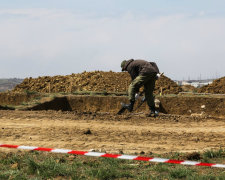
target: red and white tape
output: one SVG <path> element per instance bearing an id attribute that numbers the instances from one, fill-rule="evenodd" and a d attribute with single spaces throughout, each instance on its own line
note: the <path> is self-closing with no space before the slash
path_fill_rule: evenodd
<path id="1" fill-rule="evenodd" d="M 193 161 L 175 160 L 160 158 L 149 157 L 135 156 L 131 155 L 113 154 L 104 153 L 94 152 L 82 151 L 78 151 L 63 149 L 56 149 L 39 147 L 29 146 L 10 145 L 6 144 L 0 144 L 0 147 L 9 148 L 21 149 L 28 150 L 39 151 L 43 151 L 55 153 L 61 153 L 70 154 L 81 155 L 98 157 L 115 158 L 119 159 L 132 160 L 144 161 L 155 162 L 164 163 L 179 164 L 184 165 L 203 166 L 214 167 L 221 168 L 225 168 L 225 166 L 224 164 L 220 164 L 206 163 Z"/>

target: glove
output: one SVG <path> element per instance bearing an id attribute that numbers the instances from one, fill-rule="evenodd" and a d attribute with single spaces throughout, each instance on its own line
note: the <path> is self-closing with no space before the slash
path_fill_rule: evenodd
<path id="1" fill-rule="evenodd" d="M 165 73 L 157 73 L 156 78 L 157 79 L 158 79 Z"/>
<path id="2" fill-rule="evenodd" d="M 143 102 L 146 100 L 145 96 L 140 100 Z"/>
<path id="3" fill-rule="evenodd" d="M 140 96 L 139 93 L 136 93 L 135 96 L 135 100 L 139 99 Z"/>

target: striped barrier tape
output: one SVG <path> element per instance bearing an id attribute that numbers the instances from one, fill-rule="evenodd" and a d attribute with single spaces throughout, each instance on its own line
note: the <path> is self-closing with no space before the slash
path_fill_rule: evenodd
<path id="1" fill-rule="evenodd" d="M 79 151 L 63 149 L 56 149 L 40 147 L 28 146 L 11 145 L 5 144 L 0 144 L 0 147 L 9 148 L 20 149 L 38 151 L 43 151 L 55 153 L 63 153 L 68 154 L 81 155 L 99 157 L 113 158 L 129 160 L 145 161 L 162 163 L 166 163 L 177 164 L 186 165 L 201 166 L 214 167 L 221 168 L 225 168 L 225 166 L 224 164 L 220 164 L 206 163 L 193 161 L 175 160 L 160 158 L 149 157 L 135 156 L 131 155 L 115 154 L 102 153 L 98 152 Z"/>

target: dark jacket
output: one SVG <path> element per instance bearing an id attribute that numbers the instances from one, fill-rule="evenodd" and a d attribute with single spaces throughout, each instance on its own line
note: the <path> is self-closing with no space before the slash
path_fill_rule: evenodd
<path id="1" fill-rule="evenodd" d="M 123 69 L 123 71 L 128 71 L 128 72 L 130 75 L 133 81 L 137 76 L 142 75 L 146 75 L 154 73 L 156 74 L 159 73 L 159 70 L 155 62 L 148 62 L 144 60 L 135 60 L 131 59 L 127 61 Z"/>

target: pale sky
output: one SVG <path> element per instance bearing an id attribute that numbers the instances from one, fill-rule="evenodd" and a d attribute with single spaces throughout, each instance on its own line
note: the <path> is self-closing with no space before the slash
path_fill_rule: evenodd
<path id="1" fill-rule="evenodd" d="M 191 79 L 219 78 L 225 75 L 225 0 L 0 0 L 0 78 L 18 78 L 60 75 L 67 75 L 73 73 L 80 73 L 84 71 L 93 71 L 97 70 L 108 71 L 112 70 L 117 72 L 121 71 L 120 66 L 121 61 L 125 59 L 144 59 L 148 61 L 153 61 L 157 63 L 161 72 L 174 80 Z"/>

